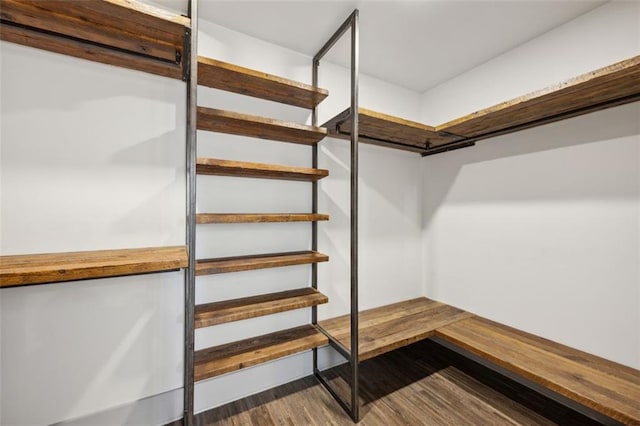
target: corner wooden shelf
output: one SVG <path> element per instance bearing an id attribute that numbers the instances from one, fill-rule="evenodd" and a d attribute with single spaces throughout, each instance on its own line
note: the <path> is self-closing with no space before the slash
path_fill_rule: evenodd
<path id="1" fill-rule="evenodd" d="M 328 303 L 328 298 L 312 287 L 305 288 L 224 301 L 198 305 L 195 309 L 195 328 L 199 328 L 256 317 Z"/>
<path id="2" fill-rule="evenodd" d="M 416 122 L 362 108 L 358 108 L 359 140 L 366 143 L 419 153 L 425 153 L 430 143 L 446 143 L 456 139 L 439 135 L 433 127 Z M 345 110 L 322 125 L 328 130 L 330 136 L 342 139 L 350 139 L 351 119 L 350 109 Z"/>
<path id="3" fill-rule="evenodd" d="M 414 299 L 359 312 L 359 354 L 358 358 L 360 362 L 432 336 L 437 328 L 472 316 L 472 314 L 450 306 L 424 298 Z M 319 325 L 346 348 L 350 350 L 350 318 L 348 314 L 336 318 L 320 321 Z"/>
<path id="4" fill-rule="evenodd" d="M 253 178 L 304 181 L 313 182 L 328 176 L 328 170 L 277 165 L 260 163 L 244 162 L 207 158 L 198 158 L 196 165 L 196 173 L 204 175 L 210 175 Z"/>
<path id="5" fill-rule="evenodd" d="M 328 341 L 327 337 L 311 325 L 305 325 L 265 335 L 238 341 L 227 344 L 196 351 L 195 356 L 194 381 L 199 381 L 283 357 L 326 345 Z"/>
<path id="6" fill-rule="evenodd" d="M 0 37 L 4 40 L 67 55 L 179 79 L 182 75 L 182 61 L 186 31 L 190 28 L 190 19 L 134 0 L 64 0 L 48 1 L 2 0 L 1 5 L 2 24 L 0 30 Z"/>
<path id="7" fill-rule="evenodd" d="M 196 215 L 196 224 L 228 223 L 257 223 L 280 222 L 305 222 L 324 221 L 329 220 L 329 215 L 325 214 L 291 214 L 285 213 L 281 214 L 259 213 L 249 213 L 245 214 L 233 213 L 201 213 Z"/>
<path id="8" fill-rule="evenodd" d="M 196 276 L 203 275 L 245 271 L 250 270 L 316 263 L 328 261 L 328 256 L 314 251 L 301 251 L 294 252 L 241 256 L 220 258 L 202 259 L 196 261 Z"/>
<path id="9" fill-rule="evenodd" d="M 328 91 L 302 83 L 221 61 L 200 56 L 198 60 L 198 84 L 214 88 L 291 105 L 309 109 L 313 108 L 328 96 Z"/>
<path id="10" fill-rule="evenodd" d="M 482 139 L 575 116 L 610 107 L 640 100 L 640 55 L 631 58 L 579 76 L 557 84 L 467 115 L 437 126 L 436 130 L 467 138 Z"/>
<path id="11" fill-rule="evenodd" d="M 472 317 L 436 329 L 436 336 L 449 342 L 555 392 L 625 424 L 640 424 L 640 371 L 586 353 L 494 322 L 480 317 Z"/>
<path id="12" fill-rule="evenodd" d="M 126 249 L 41 254 L 0 256 L 0 287 L 8 287 L 110 277 L 160 272 L 180 269 L 189 266 L 186 246 L 175 246 L 171 247 L 158 247 Z"/>
<path id="13" fill-rule="evenodd" d="M 326 129 L 312 126 L 251 115 L 199 106 L 197 110 L 197 129 L 203 130 L 258 138 L 307 145 L 314 145 L 324 138 L 327 133 Z"/>

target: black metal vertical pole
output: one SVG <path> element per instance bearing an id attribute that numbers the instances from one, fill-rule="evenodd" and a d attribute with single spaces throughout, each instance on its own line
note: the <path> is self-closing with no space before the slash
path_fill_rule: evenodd
<path id="1" fill-rule="evenodd" d="M 312 213 L 314 214 L 318 213 L 318 185 L 317 181 L 312 181 Z M 318 251 L 318 225 L 317 221 L 311 221 L 312 231 L 312 242 L 311 247 L 313 251 Z M 314 58 L 312 66 L 312 83 L 313 87 L 318 87 L 318 62 Z M 312 271 L 311 284 L 314 289 L 318 289 L 318 268 L 316 263 L 312 263 Z M 314 169 L 318 168 L 318 147 L 316 143 L 312 147 L 312 166 Z M 318 370 L 318 352 L 317 348 L 313 348 L 313 370 L 315 374 Z M 317 116 L 317 106 L 314 106 L 312 110 L 312 125 L 317 126 L 318 117 Z M 315 304 L 312 308 L 312 324 L 317 325 L 317 307 Z"/>
<path id="2" fill-rule="evenodd" d="M 185 67 L 188 67 L 186 91 L 186 170 L 187 174 L 186 191 L 187 204 L 186 225 L 186 241 L 188 249 L 189 261 L 188 267 L 186 272 L 185 289 L 184 366 L 184 394 L 183 417 L 185 426 L 193 425 L 194 399 L 194 318 L 195 292 L 195 243 L 196 181 L 197 132 L 196 128 L 197 96 L 197 41 L 198 15 L 197 10 L 198 0 L 189 0 L 189 15 L 191 22 L 191 27 L 187 34 L 189 38 L 187 55 L 184 55 Z"/>
<path id="3" fill-rule="evenodd" d="M 351 404 L 352 418 L 354 422 L 359 422 L 359 399 L 358 360 L 359 350 L 358 309 L 358 130 L 358 98 L 359 76 L 359 12 L 355 9 L 351 24 L 351 237 L 351 337 Z"/>

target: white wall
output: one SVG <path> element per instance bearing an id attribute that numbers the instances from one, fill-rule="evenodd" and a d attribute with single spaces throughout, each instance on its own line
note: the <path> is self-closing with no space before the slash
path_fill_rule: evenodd
<path id="1" fill-rule="evenodd" d="M 425 295 L 530 332 L 639 369 L 640 360 L 640 105 L 636 103 L 480 142 L 478 146 L 426 158 L 423 163 L 424 199 L 423 282 Z M 640 50 L 640 4 L 613 1 L 514 50 L 423 94 L 423 121 L 436 124 L 547 85 L 639 54 Z"/>

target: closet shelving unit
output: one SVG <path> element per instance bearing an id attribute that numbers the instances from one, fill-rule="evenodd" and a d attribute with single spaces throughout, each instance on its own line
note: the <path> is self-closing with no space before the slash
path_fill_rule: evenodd
<path id="1" fill-rule="evenodd" d="M 47 1 L 1 0 L 0 5 L 0 39 L 67 55 L 164 76 L 181 79 L 185 76 L 184 58 L 188 50 L 188 36 L 190 29 L 190 19 L 139 3 L 125 0 L 81 1 Z M 38 254 L 0 256 L 0 287 L 28 285 L 159 272 L 182 269 L 188 266 L 187 246 L 175 246 Z"/>

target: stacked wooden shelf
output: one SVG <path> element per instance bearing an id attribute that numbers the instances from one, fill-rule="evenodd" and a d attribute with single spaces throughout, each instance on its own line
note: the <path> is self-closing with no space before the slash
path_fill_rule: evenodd
<path id="1" fill-rule="evenodd" d="M 174 270 L 187 267 L 188 259 L 186 246 L 174 246 L 172 247 L 159 247 L 75 252 L 43 254 L 0 256 L 0 287 L 7 287 L 99 278 L 141 274 Z"/>
<path id="2" fill-rule="evenodd" d="M 557 84 L 464 116 L 434 127 L 359 108 L 359 137 L 364 142 L 428 155 L 471 145 L 476 141 L 493 137 L 619 105 L 634 102 L 640 100 L 640 56 L 636 56 L 582 75 Z M 348 138 L 351 120 L 350 111 L 346 110 L 336 116 L 323 125 L 329 129 L 330 135 L 340 138 Z"/>
<path id="3" fill-rule="evenodd" d="M 1 0 L 0 5 L 1 22 L 0 37 L 4 40 L 67 55 L 178 79 L 182 78 L 185 37 L 190 27 L 190 19 L 134 0 L 61 0 L 51 1 Z"/>
<path id="4" fill-rule="evenodd" d="M 329 339 L 314 326 L 310 324 L 196 351 L 195 356 L 194 380 L 199 381 L 325 345 Z M 198 83 L 205 86 L 304 108 L 313 108 L 327 96 L 327 91 L 301 83 L 213 59 L 199 57 Z M 311 286 L 295 289 L 203 304 L 195 307 L 195 328 L 201 328 L 297 309 L 313 307 L 328 301 L 327 297 Z M 201 130 L 314 146 L 327 135 L 326 128 L 317 127 L 199 106 L 196 126 Z M 200 175 L 206 175 L 316 182 L 328 175 L 328 170 L 208 158 L 197 158 L 195 171 Z M 310 250 L 297 252 L 264 254 L 196 260 L 196 276 L 327 262 L 329 256 Z M 216 224 L 319 221 L 328 220 L 328 215 L 315 212 L 307 213 L 238 213 L 200 213 L 196 215 L 196 224 Z"/>

